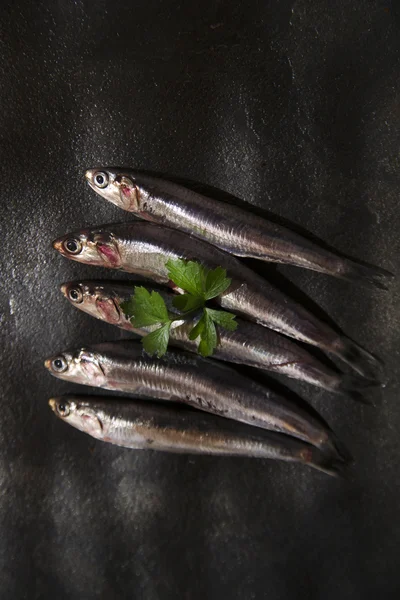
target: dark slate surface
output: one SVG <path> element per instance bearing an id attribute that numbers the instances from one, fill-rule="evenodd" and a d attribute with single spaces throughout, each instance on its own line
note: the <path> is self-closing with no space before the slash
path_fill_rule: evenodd
<path id="1" fill-rule="evenodd" d="M 341 482 L 305 468 L 255 460 L 175 456 L 129 451 L 101 444 L 55 420 L 47 404 L 48 397 L 75 388 L 51 378 L 42 367 L 44 356 L 70 345 L 119 338 L 121 334 L 73 310 L 59 294 L 58 284 L 75 277 L 111 276 L 64 260 L 50 248 L 52 238 L 76 227 L 128 218 L 89 190 L 82 179 L 85 168 L 99 164 L 124 164 L 194 180 L 226 191 L 307 229 L 341 251 L 399 273 L 399 105 L 399 9 L 389 1 L 294 1 L 203 2 L 41 1 L 15 1 L 2 3 L 0 44 L 1 260 L 1 343 L 0 492 L 0 584 L 2 600 L 37 599 L 233 599 L 397 598 L 400 586 L 398 551 L 400 542 L 399 433 L 399 286 L 396 282 L 388 293 L 357 287 L 310 272 L 281 267 L 277 270 L 312 299 L 350 335 L 385 359 L 390 380 L 373 409 L 290 383 L 317 408 L 352 449 L 357 461 L 347 480 Z"/>

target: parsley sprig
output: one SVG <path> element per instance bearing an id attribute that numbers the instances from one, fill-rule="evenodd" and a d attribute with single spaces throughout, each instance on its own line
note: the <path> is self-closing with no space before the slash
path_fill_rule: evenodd
<path id="1" fill-rule="evenodd" d="M 189 339 L 198 341 L 198 351 L 203 356 L 210 356 L 218 345 L 217 325 L 233 332 L 237 327 L 234 314 L 221 310 L 210 309 L 205 303 L 221 294 L 231 285 L 231 280 L 226 275 L 226 270 L 220 267 L 213 270 L 208 269 L 197 262 L 178 259 L 167 261 L 168 277 L 173 283 L 185 292 L 181 295 L 177 295 L 173 300 L 174 307 L 179 311 L 179 315 L 171 315 L 168 311 L 162 296 L 155 290 L 150 292 L 142 286 L 135 286 L 133 295 L 128 301 L 121 304 L 121 308 L 134 326 L 138 328 L 156 325 L 160 326 L 156 329 L 142 338 L 142 344 L 148 354 L 161 357 L 167 350 L 171 327 L 173 322 L 178 320 L 192 322 L 192 326 L 189 332 Z"/>

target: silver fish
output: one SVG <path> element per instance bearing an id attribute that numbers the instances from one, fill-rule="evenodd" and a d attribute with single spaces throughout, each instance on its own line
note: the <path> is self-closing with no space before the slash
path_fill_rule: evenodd
<path id="1" fill-rule="evenodd" d="M 111 167 L 103 167 L 87 170 L 85 175 L 90 187 L 104 198 L 121 208 L 145 219 L 187 232 L 237 256 L 254 258 L 268 262 L 282 263 L 313 270 L 340 278 L 355 281 L 365 281 L 383 289 L 387 289 L 382 280 L 393 276 L 389 272 L 379 268 L 364 265 L 338 255 L 323 248 L 293 231 L 233 205 L 207 197 L 177 184 L 130 169 Z"/>
<path id="2" fill-rule="evenodd" d="M 271 329 L 303 342 L 311 344 L 336 355 L 362 375 L 373 380 L 381 368 L 376 359 L 350 339 L 337 333 L 326 323 L 316 318 L 313 314 L 281 292 L 234 257 L 200 240 L 178 231 L 144 222 L 137 221 L 132 223 L 104 225 L 91 229 L 85 229 L 62 236 L 53 242 L 53 247 L 66 257 L 83 263 L 117 269 L 145 276 L 159 283 L 174 285 L 168 280 L 167 260 L 179 258 L 198 261 L 209 268 L 224 267 L 232 281 L 231 286 L 217 300 L 222 307 L 252 320 Z"/>
<path id="3" fill-rule="evenodd" d="M 284 336 L 254 323 L 237 318 L 238 328 L 232 332 L 219 328 L 219 343 L 213 355 L 216 359 L 245 365 L 285 375 L 291 378 L 301 380 L 334 393 L 351 394 L 354 398 L 363 400 L 357 391 L 364 387 L 366 380 L 355 376 L 335 372 L 316 358 L 303 347 Z M 133 293 L 135 284 L 144 287 L 142 282 L 118 282 L 99 280 L 85 280 L 65 283 L 61 287 L 62 292 L 72 305 L 96 318 L 143 337 L 156 329 L 158 325 L 136 328 L 121 308 L 121 304 L 129 300 Z M 173 322 L 170 332 L 170 344 L 192 352 L 197 352 L 197 342 L 189 339 L 189 333 L 194 323 L 179 320 Z M 176 295 L 162 287 L 156 289 L 162 297 L 170 314 L 179 316 L 179 312 L 174 306 L 172 300 Z M 155 287 L 145 288 L 150 292 Z"/>
<path id="4" fill-rule="evenodd" d="M 169 351 L 162 359 L 148 357 L 142 350 L 140 341 L 121 341 L 95 345 L 66 351 L 51 357 L 44 362 L 51 375 L 71 382 L 187 404 L 204 411 L 262 428 L 291 435 L 318 447 L 346 457 L 349 455 L 328 427 L 289 400 L 223 364 L 181 351 Z"/>
<path id="5" fill-rule="evenodd" d="M 324 454 L 321 450 L 288 436 L 269 432 L 196 411 L 137 400 L 132 402 L 117 398 L 66 395 L 62 397 L 49 399 L 49 404 L 57 417 L 81 431 L 99 440 L 127 448 L 156 450 L 175 453 L 183 453 L 225 456 L 238 456 L 273 459 L 304 464 L 334 476 L 343 468 L 343 464 Z"/>

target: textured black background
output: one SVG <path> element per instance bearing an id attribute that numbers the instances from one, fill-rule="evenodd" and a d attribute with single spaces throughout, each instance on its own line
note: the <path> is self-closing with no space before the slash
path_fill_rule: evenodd
<path id="1" fill-rule="evenodd" d="M 116 339 L 122 334 L 72 309 L 57 290 L 60 282 L 77 277 L 110 276 L 109 272 L 88 268 L 64 260 L 50 248 L 51 239 L 74 228 L 128 218 L 88 189 L 83 179 L 84 169 L 100 164 L 123 164 L 175 175 L 220 188 L 306 228 L 339 250 L 399 273 L 399 211 L 400 157 L 399 11 L 390 1 L 338 0 L 173 2 L 169 0 L 124 1 L 16 1 L 1 3 L 0 28 L 1 273 L 2 277 L 0 464 L 0 599 L 222 599 L 397 598 L 400 590 L 399 559 L 400 532 L 399 435 L 399 287 L 396 282 L 388 293 L 357 287 L 310 272 L 281 267 L 279 271 L 320 305 L 348 334 L 383 357 L 391 379 L 373 409 L 308 388 L 289 384 L 308 398 L 350 446 L 357 460 L 347 481 L 337 481 L 305 468 L 257 460 L 175 456 L 129 451 L 98 443 L 55 419 L 46 403 L 50 396 L 75 388 L 51 378 L 41 365 L 45 356 L 77 343 Z"/>

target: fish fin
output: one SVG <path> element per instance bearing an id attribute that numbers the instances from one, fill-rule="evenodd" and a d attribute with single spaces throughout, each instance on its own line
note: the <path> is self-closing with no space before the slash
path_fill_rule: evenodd
<path id="1" fill-rule="evenodd" d="M 383 374 L 383 363 L 377 358 L 370 353 L 355 342 L 348 338 L 342 337 L 334 352 L 338 355 L 337 356 L 350 366 L 363 377 L 371 381 L 382 382 Z"/>
<path id="2" fill-rule="evenodd" d="M 346 261 L 346 267 L 341 274 L 342 278 L 352 281 L 364 282 L 374 287 L 385 290 L 389 290 L 384 280 L 394 279 L 394 274 L 381 268 L 362 264 L 352 261 Z"/>

